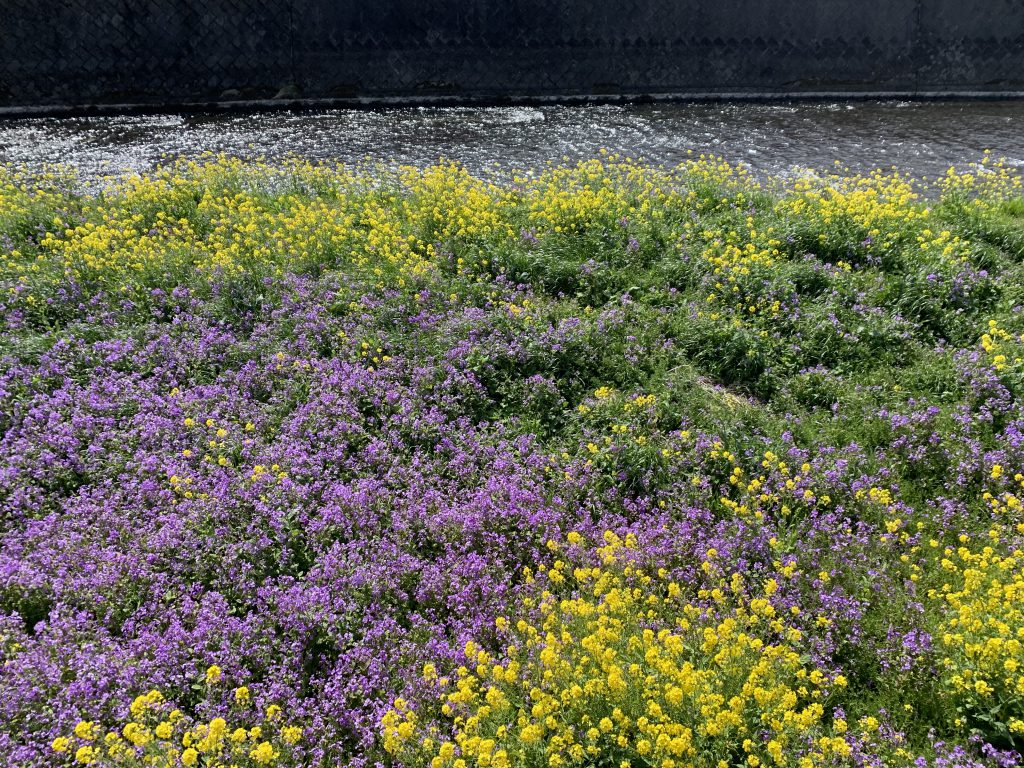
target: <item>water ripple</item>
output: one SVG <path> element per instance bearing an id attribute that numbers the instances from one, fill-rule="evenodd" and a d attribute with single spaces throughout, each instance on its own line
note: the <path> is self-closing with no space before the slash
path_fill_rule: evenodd
<path id="1" fill-rule="evenodd" d="M 602 148 L 658 164 L 674 164 L 686 158 L 688 151 L 719 154 L 763 174 L 777 174 L 805 168 L 826 170 L 838 163 L 854 172 L 893 167 L 920 176 L 933 176 L 978 159 L 986 148 L 1015 165 L 1024 165 L 1024 102 L 835 102 L 827 103 L 789 103 L 659 104 L 626 106 L 470 108 L 410 108 L 364 111 L 269 112 L 246 114 L 164 115 L 12 120 L 0 123 L 0 161 L 34 165 L 64 161 L 77 167 L 86 179 L 129 171 L 143 171 L 168 158 L 214 151 L 244 157 L 278 157 L 292 153 L 312 158 L 356 162 L 366 158 L 424 166 L 442 157 L 456 159 L 476 171 L 497 164 L 520 167 L 593 156 Z"/>

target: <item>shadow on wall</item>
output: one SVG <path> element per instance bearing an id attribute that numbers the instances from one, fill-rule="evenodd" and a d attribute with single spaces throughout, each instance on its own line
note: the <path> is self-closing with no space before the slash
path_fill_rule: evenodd
<path id="1" fill-rule="evenodd" d="M 146 0 L 8 0 L 0 46 L 0 108 L 32 105 L 177 104 L 228 100 L 434 98 L 471 99 L 619 94 L 804 94 L 813 92 L 922 94 L 975 91 L 997 93 L 1024 90 L 1024 3 L 1005 0 L 824 0 L 813 3 L 767 3 L 762 0 L 589 0 L 584 14 L 575 0 L 378 0 Z"/>

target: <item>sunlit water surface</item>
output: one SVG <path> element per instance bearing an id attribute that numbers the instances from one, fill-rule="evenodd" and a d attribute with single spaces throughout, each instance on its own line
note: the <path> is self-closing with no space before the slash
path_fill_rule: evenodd
<path id="1" fill-rule="evenodd" d="M 75 165 L 85 180 L 131 171 L 143 171 L 171 158 L 213 152 L 237 156 L 277 158 L 288 154 L 353 163 L 367 159 L 424 166 L 443 157 L 455 159 L 477 172 L 495 164 L 521 168 L 558 160 L 589 158 L 604 149 L 657 164 L 673 165 L 687 158 L 688 152 L 714 154 L 747 166 L 760 175 L 786 174 L 798 169 L 831 170 L 836 163 L 855 172 L 894 167 L 916 176 L 934 176 L 978 160 L 986 149 L 1015 165 L 1024 165 L 1024 102 L 839 102 L 799 103 L 654 104 L 627 106 L 468 108 L 410 108 L 363 111 L 268 112 L 244 114 L 126 116 L 0 121 L 0 161 L 39 167 L 49 162 Z"/>

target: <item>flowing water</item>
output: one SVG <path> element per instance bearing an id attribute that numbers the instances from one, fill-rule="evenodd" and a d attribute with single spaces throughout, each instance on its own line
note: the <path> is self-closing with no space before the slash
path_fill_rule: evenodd
<path id="1" fill-rule="evenodd" d="M 593 156 L 602 148 L 657 164 L 676 164 L 687 157 L 687 152 L 710 153 L 747 165 L 760 174 L 784 174 L 796 169 L 830 170 L 837 163 L 856 172 L 893 167 L 918 176 L 934 176 L 978 160 L 986 149 L 1015 165 L 1024 165 L 1024 101 L 1002 102 L 890 102 L 654 104 L 628 106 L 407 108 L 355 111 L 347 110 L 25 119 L 0 121 L 0 161 L 38 166 L 57 162 L 75 165 L 85 179 L 150 168 L 165 159 L 210 151 L 244 157 L 278 157 L 292 153 L 312 158 L 356 162 L 366 159 L 423 165 L 447 156 L 477 171 L 493 164 L 520 167 Z"/>

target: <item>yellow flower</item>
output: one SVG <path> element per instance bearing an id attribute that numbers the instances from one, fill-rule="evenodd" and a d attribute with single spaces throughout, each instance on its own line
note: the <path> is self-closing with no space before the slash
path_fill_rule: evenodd
<path id="1" fill-rule="evenodd" d="M 222 678 L 222 671 L 220 667 L 216 665 L 211 665 L 206 672 L 206 683 L 209 685 L 215 684 L 220 682 Z"/>
<path id="2" fill-rule="evenodd" d="M 539 624 L 521 618 L 504 622 L 513 642 L 506 650 L 508 662 L 497 666 L 479 660 L 488 657 L 473 640 L 466 644 L 465 655 L 477 664 L 460 668 L 453 688 L 441 694 L 442 714 L 453 721 L 456 745 L 481 768 L 492 768 L 499 752 L 517 756 L 528 744 L 561 764 L 615 761 L 634 755 L 648 765 L 682 767 L 701 754 L 721 754 L 738 733 L 765 733 L 765 740 L 748 740 L 757 765 L 795 763 L 794 746 L 808 733 L 829 732 L 821 700 L 830 682 L 825 673 L 802 660 L 802 633 L 787 625 L 764 595 L 778 590 L 776 582 L 763 582 L 760 594 L 751 595 L 741 575 L 721 576 L 719 585 L 699 598 L 714 597 L 718 609 L 713 614 L 698 603 L 691 603 L 667 570 L 644 571 L 627 554 L 637 543 L 635 535 L 623 538 L 609 531 L 597 551 L 576 564 L 568 552 L 540 570 L 576 580 L 561 598 L 548 591 L 521 598 L 522 615 L 539 615 Z M 442 767 L 454 754 L 454 746 L 432 755 L 427 750 L 431 725 L 420 725 L 404 700 L 397 700 L 384 718 L 385 748 L 400 759 L 424 764 L 439 760 Z M 770 619 L 773 634 L 786 639 L 769 645 L 750 629 Z M 505 701 L 528 702 L 510 726 Z M 676 599 L 666 599 L 671 583 L 678 588 Z M 616 704 L 610 716 L 595 716 Z"/>
<path id="3" fill-rule="evenodd" d="M 182 752 L 181 759 L 182 764 L 188 768 L 197 764 L 198 758 L 198 752 L 192 748 L 187 748 Z"/>
<path id="4" fill-rule="evenodd" d="M 250 694 L 249 689 L 245 686 L 243 686 L 235 689 L 235 702 L 242 705 L 248 704 L 250 700 Z"/>
<path id="5" fill-rule="evenodd" d="M 257 763 L 261 765 L 266 765 L 272 762 L 278 757 L 278 753 L 274 750 L 272 745 L 265 740 L 250 752 L 250 757 Z"/>
<path id="6" fill-rule="evenodd" d="M 67 752 L 71 743 L 69 739 L 65 737 L 56 737 L 51 744 L 52 749 L 56 752 L 61 753 Z"/>

